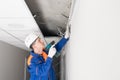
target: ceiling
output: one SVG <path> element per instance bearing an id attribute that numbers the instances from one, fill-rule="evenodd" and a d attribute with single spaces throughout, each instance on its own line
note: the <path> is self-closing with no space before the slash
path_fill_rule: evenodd
<path id="1" fill-rule="evenodd" d="M 3 41 L 7 43 L 23 49 L 28 50 L 24 44 L 25 37 L 32 32 L 35 32 L 41 35 L 39 36 L 44 39 L 45 38 L 44 36 L 56 36 L 58 32 L 57 27 L 62 27 L 64 30 L 66 25 L 69 13 L 70 5 L 70 1 L 68 0 L 34 0 L 26 0 L 27 4 L 29 4 L 29 8 L 28 7 L 25 2 L 24 0 L 2 0 L 0 4 L 0 41 Z M 47 40 L 51 39 L 49 38 L 50 39 L 45 39 Z M 37 1 L 37 5 L 36 3 Z M 31 12 L 29 11 L 31 10 Z M 32 14 L 30 13 L 32 12 Z M 41 31 L 42 29 L 42 33 Z M 43 33 L 44 35 L 43 37 Z M 37 6 L 38 5 L 40 6 Z M 30 10 L 29 9 L 30 8 Z"/>
<path id="2" fill-rule="evenodd" d="M 25 1 L 29 8 L 33 16 L 34 14 L 35 18 L 35 19 L 39 26 L 44 36 L 58 36 L 58 28 L 60 28 L 64 33 L 66 25 L 66 24 L 68 20 L 69 16 L 70 9 L 71 5 L 71 1 L 73 0 L 25 0 Z"/>

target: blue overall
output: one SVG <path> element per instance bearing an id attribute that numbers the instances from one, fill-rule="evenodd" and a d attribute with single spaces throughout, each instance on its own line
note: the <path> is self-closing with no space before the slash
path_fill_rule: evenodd
<path id="1" fill-rule="evenodd" d="M 43 57 L 38 54 L 35 54 L 34 51 L 30 51 L 30 54 L 33 56 L 31 60 L 31 64 L 28 66 L 28 70 L 30 74 L 30 80 L 56 80 L 55 74 L 52 64 L 52 58 L 48 57 L 45 62 L 44 58 L 43 60 Z M 64 36 L 55 46 L 55 47 L 58 53 L 59 52 L 61 51 L 61 50 L 64 46 L 68 40 L 69 39 L 65 39 Z"/>

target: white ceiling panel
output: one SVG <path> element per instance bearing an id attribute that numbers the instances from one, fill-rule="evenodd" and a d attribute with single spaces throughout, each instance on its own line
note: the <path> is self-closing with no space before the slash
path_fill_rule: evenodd
<path id="1" fill-rule="evenodd" d="M 43 38 L 43 36 L 40 30 L 39 29 L 39 28 L 30 12 L 27 6 L 24 1 L 25 0 L 3 0 L 2 2 L 1 0 L 0 7 L 0 40 L 15 46 L 23 49 L 28 50 L 25 45 L 24 42 L 25 39 L 27 35 L 33 32 L 35 32 L 41 35 L 39 36 Z"/>
<path id="2" fill-rule="evenodd" d="M 5 18 L 12 17 L 31 17 L 31 13 L 30 13 L 28 8 L 24 1 L 25 0 L 1 0 L 0 5 L 0 17 L 7 17 Z"/>

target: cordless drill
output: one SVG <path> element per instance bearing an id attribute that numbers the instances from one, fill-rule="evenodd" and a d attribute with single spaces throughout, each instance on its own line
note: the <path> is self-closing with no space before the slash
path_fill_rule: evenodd
<path id="1" fill-rule="evenodd" d="M 51 46 L 55 44 L 55 41 L 53 41 L 49 43 L 45 48 L 45 51 L 48 55 L 48 52 Z"/>

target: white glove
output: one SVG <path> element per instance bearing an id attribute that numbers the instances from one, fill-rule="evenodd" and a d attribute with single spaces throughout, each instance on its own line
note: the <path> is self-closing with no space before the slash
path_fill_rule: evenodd
<path id="1" fill-rule="evenodd" d="M 66 29 L 64 37 L 67 39 L 70 37 L 70 29 L 71 25 L 69 24 L 68 24 Z"/>
<path id="2" fill-rule="evenodd" d="M 54 46 L 56 45 L 52 45 L 50 49 L 49 50 L 48 55 L 51 59 L 55 54 L 56 52 L 56 48 Z"/>

